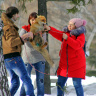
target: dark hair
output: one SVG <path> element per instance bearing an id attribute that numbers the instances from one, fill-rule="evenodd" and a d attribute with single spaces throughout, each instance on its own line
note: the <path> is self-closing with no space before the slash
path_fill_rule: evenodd
<path id="1" fill-rule="evenodd" d="M 37 13 L 35 12 L 33 12 L 29 15 L 28 22 L 31 26 L 30 22 L 30 19 L 35 18 L 37 18 Z"/>
<path id="2" fill-rule="evenodd" d="M 10 7 L 8 7 L 6 11 L 6 15 L 10 18 L 12 18 L 14 14 L 15 14 L 17 13 L 18 15 L 19 11 L 16 7 L 12 6 Z"/>

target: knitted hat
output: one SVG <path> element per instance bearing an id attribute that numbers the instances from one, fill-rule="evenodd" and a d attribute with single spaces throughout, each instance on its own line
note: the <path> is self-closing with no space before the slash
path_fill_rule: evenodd
<path id="1" fill-rule="evenodd" d="M 87 20 L 83 20 L 80 18 L 74 18 L 69 21 L 70 22 L 71 22 L 75 24 L 76 28 L 80 27 L 81 26 L 85 26 L 87 22 L 85 21 Z"/>

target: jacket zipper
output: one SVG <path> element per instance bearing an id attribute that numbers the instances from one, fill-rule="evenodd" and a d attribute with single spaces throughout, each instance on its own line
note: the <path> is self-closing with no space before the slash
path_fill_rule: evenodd
<path id="1" fill-rule="evenodd" d="M 66 77 L 68 77 L 68 43 L 67 45 L 67 52 L 66 50 L 67 58 L 67 70 Z"/>

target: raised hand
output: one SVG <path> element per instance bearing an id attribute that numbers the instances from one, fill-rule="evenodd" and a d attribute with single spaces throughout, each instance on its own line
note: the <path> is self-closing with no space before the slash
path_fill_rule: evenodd
<path id="1" fill-rule="evenodd" d="M 63 34 L 63 39 L 67 40 L 68 36 L 64 33 Z"/>

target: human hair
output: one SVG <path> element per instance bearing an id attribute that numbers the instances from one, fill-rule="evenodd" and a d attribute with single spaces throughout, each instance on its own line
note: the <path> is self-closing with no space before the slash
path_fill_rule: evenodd
<path id="1" fill-rule="evenodd" d="M 35 12 L 33 12 L 29 15 L 28 22 L 31 26 L 30 22 L 30 19 L 35 18 L 37 18 L 37 13 Z"/>
<path id="2" fill-rule="evenodd" d="M 12 18 L 14 14 L 18 13 L 16 14 L 20 13 L 19 12 L 18 8 L 17 8 L 13 6 L 9 7 L 6 9 L 6 15 L 10 18 Z"/>

